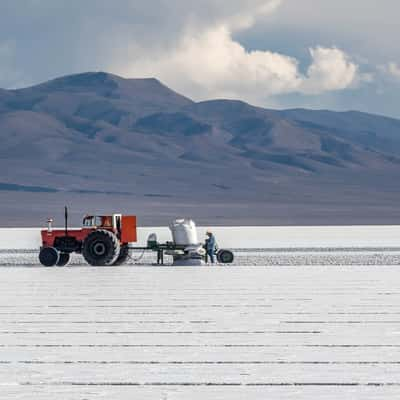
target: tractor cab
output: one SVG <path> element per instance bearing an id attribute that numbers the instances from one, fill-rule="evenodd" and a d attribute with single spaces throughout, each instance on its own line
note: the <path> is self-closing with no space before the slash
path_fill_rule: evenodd
<path id="1" fill-rule="evenodd" d="M 108 229 L 112 229 L 115 233 L 121 234 L 121 222 L 122 214 L 112 214 L 114 215 L 100 216 L 86 215 L 83 220 L 83 227 L 86 228 L 98 229 L 99 228 Z"/>

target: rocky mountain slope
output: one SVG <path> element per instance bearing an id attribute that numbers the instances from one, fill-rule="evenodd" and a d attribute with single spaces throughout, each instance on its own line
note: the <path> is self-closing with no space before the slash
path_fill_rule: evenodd
<path id="1" fill-rule="evenodd" d="M 179 214 L 187 214 L 209 223 L 343 223 L 353 216 L 354 222 L 389 222 L 398 216 L 395 210 L 400 193 L 396 186 L 400 168 L 400 120 L 356 112 L 311 111 L 302 109 L 278 111 L 254 107 L 240 101 L 216 100 L 197 103 L 174 92 L 155 79 L 125 79 L 106 73 L 85 73 L 60 78 L 29 88 L 10 91 L 0 89 L 0 195 L 5 206 L 0 213 L 4 224 L 30 224 L 63 203 L 72 201 L 77 212 L 85 212 L 88 207 L 97 210 L 121 208 L 143 214 L 145 223 L 162 221 Z M 34 209 L 26 210 L 34 203 Z"/>

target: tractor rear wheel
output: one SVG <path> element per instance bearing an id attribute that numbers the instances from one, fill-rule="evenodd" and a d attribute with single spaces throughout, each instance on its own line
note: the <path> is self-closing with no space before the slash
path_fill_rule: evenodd
<path id="1" fill-rule="evenodd" d="M 62 267 L 62 266 L 66 266 L 69 262 L 70 258 L 70 254 L 68 253 L 60 253 L 59 261 L 58 261 L 56 265 Z"/>
<path id="2" fill-rule="evenodd" d="M 90 233 L 85 239 L 82 246 L 82 255 L 89 264 L 93 266 L 108 266 L 114 264 L 120 253 L 120 247 L 118 239 L 114 233 L 103 229 L 99 229 Z"/>
<path id="3" fill-rule="evenodd" d="M 115 266 L 121 265 L 125 263 L 130 256 L 129 248 L 128 245 L 124 245 L 122 246 L 121 246 L 119 255 L 115 262 L 112 264 Z"/>
<path id="4" fill-rule="evenodd" d="M 40 251 L 39 256 L 39 260 L 42 265 L 47 267 L 51 267 L 56 265 L 59 262 L 60 258 L 60 253 L 53 247 L 43 247 Z"/>

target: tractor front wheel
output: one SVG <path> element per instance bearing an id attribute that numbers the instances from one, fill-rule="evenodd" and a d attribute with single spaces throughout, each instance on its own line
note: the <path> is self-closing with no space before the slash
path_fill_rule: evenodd
<path id="1" fill-rule="evenodd" d="M 48 267 L 56 266 L 60 259 L 60 253 L 53 247 L 42 247 L 40 251 L 39 256 L 39 260 L 42 265 Z"/>
<path id="2" fill-rule="evenodd" d="M 82 250 L 82 255 L 89 264 L 93 266 L 108 266 L 114 264 L 120 253 L 120 247 L 118 239 L 114 233 L 103 229 L 99 229 L 92 232 L 87 236 L 83 243 Z"/>

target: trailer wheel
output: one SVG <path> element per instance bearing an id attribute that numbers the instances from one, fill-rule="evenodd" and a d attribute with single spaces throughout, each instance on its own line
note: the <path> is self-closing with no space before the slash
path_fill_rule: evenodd
<path id="1" fill-rule="evenodd" d="M 233 262 L 234 258 L 234 254 L 229 250 L 226 250 L 220 249 L 217 254 L 217 258 L 218 262 L 226 264 L 230 264 Z"/>
<path id="2" fill-rule="evenodd" d="M 88 263 L 93 266 L 108 266 L 114 264 L 120 253 L 120 248 L 119 241 L 115 234 L 107 230 L 99 229 L 90 233 L 83 242 L 82 251 L 83 256 Z"/>
<path id="3" fill-rule="evenodd" d="M 115 266 L 121 265 L 125 263 L 129 257 L 130 255 L 130 253 L 128 245 L 125 245 L 121 246 L 119 255 L 115 262 L 112 264 Z"/>
<path id="4" fill-rule="evenodd" d="M 70 254 L 68 253 L 60 253 L 59 260 L 56 265 L 62 267 L 62 266 L 66 266 L 69 262 L 70 260 Z"/>
<path id="5" fill-rule="evenodd" d="M 42 265 L 48 267 L 56 266 L 59 261 L 60 257 L 60 253 L 53 247 L 43 247 L 40 251 L 39 256 L 39 260 Z"/>

